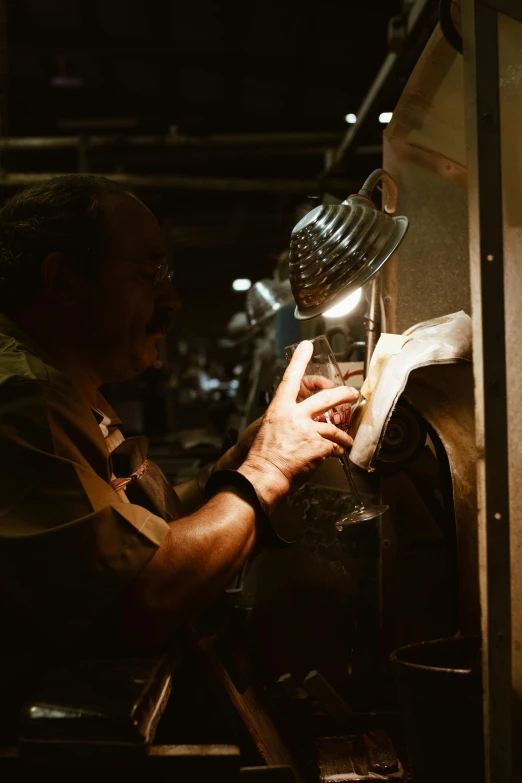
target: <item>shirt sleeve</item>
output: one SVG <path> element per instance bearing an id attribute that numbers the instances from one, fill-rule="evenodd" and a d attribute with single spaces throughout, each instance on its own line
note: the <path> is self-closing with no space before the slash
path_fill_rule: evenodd
<path id="1" fill-rule="evenodd" d="M 41 381 L 12 381 L 0 385 L 0 608 L 13 635 L 36 637 L 52 646 L 80 638 L 119 597 L 123 588 L 146 566 L 170 530 L 166 522 L 140 506 L 122 502 L 109 483 L 110 463 L 101 432 L 90 409 L 77 397 Z"/>

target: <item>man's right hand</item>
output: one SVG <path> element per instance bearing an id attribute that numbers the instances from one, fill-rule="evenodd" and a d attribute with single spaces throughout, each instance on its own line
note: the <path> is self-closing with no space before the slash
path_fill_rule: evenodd
<path id="1" fill-rule="evenodd" d="M 315 420 L 335 406 L 354 402 L 359 394 L 351 387 L 342 386 L 324 389 L 303 400 L 298 402 L 304 372 L 312 354 L 312 343 L 304 340 L 296 349 L 270 405 L 265 414 L 259 431 L 251 447 L 247 458 L 239 470 L 253 483 L 257 490 L 270 507 L 299 483 L 325 459 L 332 456 L 340 457 L 353 442 L 349 435 L 332 424 Z"/>

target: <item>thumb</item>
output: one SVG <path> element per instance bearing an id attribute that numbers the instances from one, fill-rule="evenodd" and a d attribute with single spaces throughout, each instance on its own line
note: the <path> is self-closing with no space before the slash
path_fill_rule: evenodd
<path id="1" fill-rule="evenodd" d="M 303 340 L 297 347 L 286 369 L 274 396 L 273 401 L 279 402 L 284 401 L 288 401 L 295 402 L 300 389 L 301 381 L 313 351 L 313 346 L 312 342 L 308 340 Z"/>

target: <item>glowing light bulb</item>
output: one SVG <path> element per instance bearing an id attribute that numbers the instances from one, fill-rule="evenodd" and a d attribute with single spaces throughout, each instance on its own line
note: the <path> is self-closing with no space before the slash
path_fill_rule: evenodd
<path id="1" fill-rule="evenodd" d="M 360 288 L 346 297 L 340 302 L 323 313 L 323 316 L 327 318 L 341 317 L 351 312 L 357 305 L 361 299 L 362 289 Z"/>
<path id="2" fill-rule="evenodd" d="M 355 124 L 357 120 L 357 116 L 354 114 L 352 113 L 350 113 L 345 116 L 345 121 L 350 124 Z"/>
<path id="3" fill-rule="evenodd" d="M 392 112 L 384 112 L 379 115 L 379 122 L 383 124 L 386 124 L 390 122 L 392 118 Z"/>

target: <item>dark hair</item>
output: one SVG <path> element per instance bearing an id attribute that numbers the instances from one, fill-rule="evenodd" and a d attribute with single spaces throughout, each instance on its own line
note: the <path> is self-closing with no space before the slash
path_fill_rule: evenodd
<path id="1" fill-rule="evenodd" d="M 50 252 L 59 251 L 67 254 L 84 274 L 95 275 L 101 262 L 108 251 L 109 239 L 100 205 L 101 197 L 108 193 L 130 195 L 117 184 L 103 177 L 79 174 L 71 174 L 51 178 L 19 192 L 6 201 L 0 210 L 0 311 L 7 312 L 29 300 L 38 290 L 41 284 L 41 268 L 43 260 Z"/>

